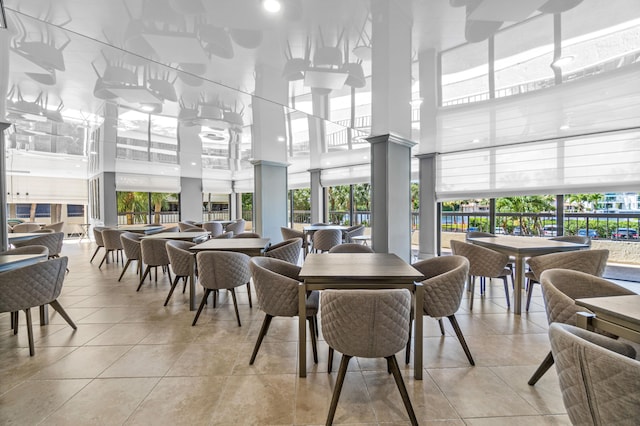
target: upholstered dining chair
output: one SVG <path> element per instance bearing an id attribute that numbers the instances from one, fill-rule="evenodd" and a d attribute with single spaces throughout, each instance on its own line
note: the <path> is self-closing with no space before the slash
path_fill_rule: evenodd
<path id="1" fill-rule="evenodd" d="M 34 234 L 37 233 L 54 233 L 54 230 L 52 229 L 39 229 L 31 232 L 29 232 Z"/>
<path id="2" fill-rule="evenodd" d="M 455 316 L 459 308 L 469 272 L 469 261 L 464 256 L 455 255 L 426 259 L 413 264 L 412 266 L 423 274 L 426 278 L 422 283 L 424 291 L 423 308 L 424 314 L 438 320 L 441 334 L 445 335 L 442 318 L 447 317 L 471 365 L 476 365 Z M 408 365 L 410 358 L 410 345 L 411 339 L 408 340 L 405 361 Z"/>
<path id="3" fill-rule="evenodd" d="M 324 290 L 321 295 L 321 322 L 323 335 L 329 347 L 343 354 L 337 376 L 326 424 L 332 425 L 349 362 L 352 357 L 373 358 L 384 357 L 387 361 L 388 369 L 393 375 L 412 425 L 418 425 L 417 420 L 396 359 L 395 354 L 404 348 L 409 338 L 411 302 L 411 293 L 405 289 L 395 289 L 391 290 Z"/>
<path id="4" fill-rule="evenodd" d="M 136 275 L 141 275 L 143 270 L 142 265 L 141 242 L 141 236 L 142 235 L 130 232 L 125 232 L 120 235 L 121 243 L 127 260 L 119 277 L 118 281 L 122 281 L 121 280 L 132 261 L 137 261 Z"/>
<path id="5" fill-rule="evenodd" d="M 225 231 L 228 232 L 233 232 L 235 236 L 236 235 L 245 232 L 246 225 L 246 221 L 244 219 L 240 219 L 236 221 L 229 224 L 225 227 Z"/>
<path id="6" fill-rule="evenodd" d="M 101 227 L 95 226 L 93 228 L 94 239 L 97 246 L 90 260 L 90 264 L 91 263 L 97 254 L 100 248 L 104 248 L 104 244 L 102 236 L 102 230 L 107 229 L 109 229 L 105 227 Z"/>
<path id="7" fill-rule="evenodd" d="M 296 265 L 300 257 L 302 245 L 302 238 L 293 238 L 270 246 L 264 251 L 264 256 L 279 259 Z"/>
<path id="8" fill-rule="evenodd" d="M 529 266 L 529 271 L 524 275 L 527 279 L 527 292 L 526 311 L 529 310 L 534 284 L 538 284 L 541 273 L 548 269 L 558 268 L 579 271 L 592 275 L 600 277 L 603 275 L 609 254 L 609 250 L 581 250 L 577 251 L 553 253 L 529 258 L 526 262 Z"/>
<path id="9" fill-rule="evenodd" d="M 344 231 L 342 236 L 343 238 L 343 243 L 351 243 L 353 242 L 352 237 L 356 236 L 360 236 L 364 235 L 365 227 L 364 225 L 356 225 L 349 227 Z"/>
<path id="10" fill-rule="evenodd" d="M 68 259 L 64 256 L 0 273 L 0 312 L 12 312 L 15 335 L 18 329 L 18 310 L 25 310 L 26 317 L 30 356 L 35 354 L 33 338 L 31 312 L 29 308 L 50 304 L 65 320 L 75 331 L 77 327 L 57 300 L 63 285 Z"/>
<path id="11" fill-rule="evenodd" d="M 183 226 L 180 230 L 180 232 L 206 232 L 206 231 L 203 227 L 195 226 Z"/>
<path id="12" fill-rule="evenodd" d="M 503 280 L 507 307 L 510 308 L 510 301 L 507 277 L 513 278 L 511 274 L 511 269 L 507 267 L 509 260 L 509 256 L 490 249 L 461 241 L 451 240 L 451 247 L 453 255 L 461 255 L 469 260 L 469 278 L 470 304 L 470 309 L 472 309 L 474 296 L 475 282 L 475 277 L 488 278 L 499 278 Z M 481 294 L 484 294 L 484 282 L 481 278 Z"/>
<path id="13" fill-rule="evenodd" d="M 202 224 L 202 226 L 206 231 L 210 232 L 211 237 L 215 237 L 222 234 L 224 232 L 224 228 L 222 224 L 218 222 L 206 222 Z"/>
<path id="14" fill-rule="evenodd" d="M 313 249 L 317 252 L 328 251 L 332 248 L 342 243 L 342 231 L 338 229 L 320 229 L 322 230 L 315 231 L 313 237 Z"/>
<path id="15" fill-rule="evenodd" d="M 191 277 L 195 269 L 195 253 L 188 249 L 196 245 L 194 242 L 170 240 L 166 242 L 166 248 L 170 263 L 175 276 L 169 292 L 164 304 L 166 307 L 172 295 L 179 280 L 182 278 L 184 282 L 183 289 L 183 293 L 185 292 L 188 279 Z"/>
<path id="16" fill-rule="evenodd" d="M 555 323 L 550 325 L 549 332 L 552 353 L 555 360 L 564 404 L 572 424 L 579 425 L 627 425 L 637 424 L 640 417 L 640 362 L 634 359 L 636 355 L 635 349 L 629 345 L 568 324 Z"/>
<path id="17" fill-rule="evenodd" d="M 64 237 L 64 232 L 55 232 L 51 233 L 42 234 L 34 238 L 28 240 L 18 241 L 13 242 L 13 244 L 16 248 L 34 245 L 47 246 L 49 253 L 48 258 L 54 258 L 59 257 L 62 249 Z"/>
<path id="18" fill-rule="evenodd" d="M 49 251 L 47 247 L 42 245 L 31 245 L 15 248 L 0 252 L 0 255 L 24 255 L 35 254 L 48 256 Z"/>
<path id="19" fill-rule="evenodd" d="M 29 233 L 40 229 L 41 228 L 39 224 L 25 222 L 27 223 L 20 223 L 13 226 L 13 233 Z"/>
<path id="20" fill-rule="evenodd" d="M 235 288 L 250 282 L 251 274 L 249 267 L 249 261 L 250 257 L 243 253 L 220 251 L 203 251 L 196 254 L 199 281 L 205 290 L 203 297 L 197 312 L 191 326 L 195 326 L 209 295 L 216 290 L 226 289 L 231 293 L 233 301 L 238 326 L 241 326 L 240 318 L 235 291 Z"/>
<path id="21" fill-rule="evenodd" d="M 214 237 L 212 238 L 215 239 L 226 239 L 233 238 L 234 234 L 233 232 L 229 231 L 228 231 Z"/>
<path id="22" fill-rule="evenodd" d="M 188 230 L 189 228 L 193 228 L 197 226 L 193 223 L 183 222 L 179 222 L 178 224 L 179 230 L 180 232 L 184 232 Z"/>
<path id="23" fill-rule="evenodd" d="M 473 238 L 488 237 L 493 237 L 497 235 L 488 232 L 478 231 L 470 231 L 465 234 L 465 239 Z"/>
<path id="24" fill-rule="evenodd" d="M 333 247 L 329 251 L 329 253 L 374 253 L 373 249 L 368 246 L 356 243 L 344 243 Z"/>
<path id="25" fill-rule="evenodd" d="M 548 323 L 563 323 L 576 326 L 576 312 L 590 312 L 587 308 L 576 305 L 574 299 L 624 295 L 631 295 L 635 293 L 604 279 L 583 272 L 564 269 L 549 269 L 542 272 L 540 279 Z M 535 385 L 538 381 L 554 363 L 554 358 L 551 350 L 529 380 L 528 385 Z"/>
<path id="26" fill-rule="evenodd" d="M 252 232 L 244 232 L 236 234 L 234 232 L 233 238 L 261 238 L 260 234 Z"/>
<path id="27" fill-rule="evenodd" d="M 252 354 L 249 364 L 253 365 L 263 340 L 267 333 L 272 319 L 277 316 L 288 317 L 298 316 L 298 291 L 300 283 L 299 274 L 301 267 L 279 259 L 266 257 L 252 257 L 250 263 L 250 269 L 261 310 L 265 312 L 265 317 Z M 317 291 L 312 291 L 307 295 L 306 304 L 306 311 L 310 332 L 314 361 L 318 363 L 317 350 L 317 317 L 319 296 Z"/>
<path id="28" fill-rule="evenodd" d="M 170 283 L 172 279 L 170 270 L 168 266 L 170 262 L 165 245 L 168 240 L 164 239 L 141 239 L 141 251 L 142 263 L 146 265 L 144 272 L 141 277 L 138 287 L 136 291 L 139 291 L 148 275 L 150 275 L 151 268 L 155 268 L 155 280 L 157 281 L 158 274 L 157 273 L 157 268 L 160 267 L 167 271 Z"/>
<path id="29" fill-rule="evenodd" d="M 54 231 L 52 232 L 63 232 L 63 230 L 65 222 L 63 221 L 59 222 L 58 222 L 50 224 L 44 226 L 43 229 L 50 229 Z"/>
<path id="30" fill-rule="evenodd" d="M 579 244 L 585 244 L 589 246 L 590 248 L 591 244 L 591 240 L 592 239 L 587 236 L 569 235 L 565 235 L 563 236 L 559 236 L 550 238 L 548 239 L 556 241 L 569 242 Z"/>
<path id="31" fill-rule="evenodd" d="M 119 230 L 113 229 L 104 229 L 102 233 L 103 242 L 105 250 L 105 253 L 102 260 L 99 265 L 99 270 L 105 261 L 108 263 L 108 257 L 110 253 L 113 259 L 113 254 L 115 251 L 115 261 L 117 265 L 118 259 L 122 259 L 121 260 L 124 265 L 123 250 L 123 245 L 120 237 L 124 232 Z"/>
<path id="32" fill-rule="evenodd" d="M 301 238 L 302 242 L 302 248 L 305 253 L 308 249 L 308 242 L 307 237 L 304 232 L 294 229 L 286 227 L 281 227 L 281 234 L 284 240 L 288 240 L 294 238 Z"/>

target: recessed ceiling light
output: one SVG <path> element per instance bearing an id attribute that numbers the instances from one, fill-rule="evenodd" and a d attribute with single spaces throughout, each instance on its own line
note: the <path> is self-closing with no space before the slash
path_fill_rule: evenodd
<path id="1" fill-rule="evenodd" d="M 192 162 L 191 165 L 194 166 L 196 165 L 196 162 Z"/>
<path id="2" fill-rule="evenodd" d="M 280 11 L 281 7 L 282 6 L 280 1 L 276 0 L 263 0 L 262 5 L 264 9 L 268 12 L 272 13 L 276 13 Z"/>
<path id="3" fill-rule="evenodd" d="M 285 140 L 285 138 L 281 136 L 279 136 L 278 138 L 277 136 L 277 141 L 280 142 L 284 142 Z"/>
<path id="4" fill-rule="evenodd" d="M 559 58 L 551 63 L 552 68 L 553 67 L 562 67 L 567 65 L 572 62 L 576 58 L 573 56 L 565 56 L 560 58 Z"/>
<path id="5" fill-rule="evenodd" d="M 470 142 L 472 143 L 476 144 L 474 143 L 478 143 L 481 141 L 478 139 L 474 139 Z"/>
<path id="6" fill-rule="evenodd" d="M 154 106 L 145 104 L 143 104 L 138 108 L 142 111 L 147 112 L 151 112 L 155 110 Z"/>
<path id="7" fill-rule="evenodd" d="M 562 124 L 564 125 L 561 125 L 559 129 L 562 130 L 569 130 L 570 128 L 571 127 L 567 124 Z"/>

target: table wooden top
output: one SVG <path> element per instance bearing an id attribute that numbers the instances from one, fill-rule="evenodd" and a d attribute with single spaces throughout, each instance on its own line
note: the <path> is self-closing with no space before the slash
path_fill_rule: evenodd
<path id="1" fill-rule="evenodd" d="M 13 241 L 22 241 L 31 239 L 47 234 L 39 233 L 8 233 L 7 235 L 9 243 Z"/>
<path id="2" fill-rule="evenodd" d="M 141 233 L 150 234 L 162 231 L 164 228 L 164 226 L 160 225 L 138 224 L 136 225 L 119 225 L 116 229 L 120 230 L 137 233 Z"/>
<path id="3" fill-rule="evenodd" d="M 613 318 L 618 318 L 623 320 L 630 324 L 634 324 L 634 329 L 640 332 L 640 295 L 622 295 L 620 296 L 614 296 L 576 299 L 575 303 L 580 306 L 584 306 L 596 314 L 596 316 L 603 314 Z"/>
<path id="4" fill-rule="evenodd" d="M 191 247 L 190 250 L 195 251 L 205 251 L 210 250 L 227 251 L 250 252 L 262 251 L 266 248 L 270 241 L 270 238 L 230 238 L 228 239 L 211 239 Z"/>
<path id="5" fill-rule="evenodd" d="M 586 244 L 582 244 L 552 240 L 546 238 L 536 237 L 512 236 L 502 236 L 498 235 L 493 237 L 481 237 L 469 238 L 468 242 L 499 251 L 508 251 L 515 254 L 530 255 L 541 254 L 553 252 L 569 251 L 582 249 L 590 247 Z"/>
<path id="6" fill-rule="evenodd" d="M 45 259 L 48 257 L 43 254 L 11 255 L 13 254 L 2 254 L 0 257 L 0 271 L 6 271 L 29 265 Z"/>
<path id="7" fill-rule="evenodd" d="M 188 231 L 186 232 L 162 232 L 144 236 L 140 239 L 167 239 L 176 240 L 195 241 L 204 239 L 208 237 L 210 233 L 206 231 L 202 232 L 192 232 Z"/>
<path id="8" fill-rule="evenodd" d="M 301 279 L 326 280 L 397 280 L 420 281 L 425 278 L 422 274 L 395 254 L 385 253 L 325 253 L 321 254 L 309 254 L 306 258 L 299 275 Z"/>

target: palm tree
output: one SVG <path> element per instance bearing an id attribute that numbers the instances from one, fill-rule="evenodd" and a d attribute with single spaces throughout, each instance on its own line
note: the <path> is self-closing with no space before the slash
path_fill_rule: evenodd
<path id="1" fill-rule="evenodd" d="M 118 213 L 125 213 L 127 218 L 127 224 L 134 224 L 136 217 L 143 223 L 143 214 L 138 213 L 148 209 L 148 197 L 147 193 L 137 192 L 117 192 L 117 203 Z"/>
<path id="2" fill-rule="evenodd" d="M 501 225 L 503 229 L 507 229 L 508 219 L 510 219 L 521 227 L 521 233 L 524 235 L 530 234 L 530 229 L 536 229 L 538 234 L 541 234 L 542 225 L 538 216 L 534 217 L 532 225 L 528 221 L 521 217 L 521 213 L 537 213 L 554 211 L 554 197 L 550 195 L 525 196 L 505 197 L 496 199 L 496 210 L 499 212 L 520 213 L 509 218 L 504 217 Z"/>
<path id="3" fill-rule="evenodd" d="M 169 198 L 177 198 L 177 194 L 165 193 L 151 193 L 151 203 L 154 209 L 154 224 L 160 224 L 161 222 L 160 214 L 163 209 L 167 209 L 169 204 Z"/>

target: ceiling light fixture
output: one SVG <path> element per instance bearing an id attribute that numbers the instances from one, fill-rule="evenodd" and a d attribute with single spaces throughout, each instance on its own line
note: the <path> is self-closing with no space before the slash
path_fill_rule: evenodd
<path id="1" fill-rule="evenodd" d="M 280 11 L 282 6 L 280 1 L 276 0 L 262 0 L 262 5 L 265 10 L 270 13 L 276 13 Z"/>

